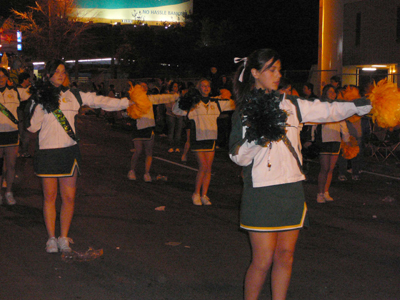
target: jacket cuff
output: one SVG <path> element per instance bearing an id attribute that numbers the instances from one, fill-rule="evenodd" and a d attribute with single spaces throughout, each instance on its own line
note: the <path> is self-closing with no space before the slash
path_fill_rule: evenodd
<path id="1" fill-rule="evenodd" d="M 371 105 L 371 103 L 370 99 L 363 97 L 364 98 L 359 98 L 354 100 L 353 102 L 355 105 L 357 107 L 369 105 Z"/>

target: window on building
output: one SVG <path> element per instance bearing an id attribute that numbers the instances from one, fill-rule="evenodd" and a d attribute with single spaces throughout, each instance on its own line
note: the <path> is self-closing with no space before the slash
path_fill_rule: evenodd
<path id="1" fill-rule="evenodd" d="M 355 45 L 358 46 L 360 45 L 361 35 L 361 13 L 357 13 L 356 18 L 356 32 L 355 41 Z"/>
<path id="2" fill-rule="evenodd" d="M 365 92 L 369 90 L 370 90 L 371 85 L 378 82 L 383 79 L 388 79 L 389 77 L 389 70 L 387 69 L 378 69 L 374 71 L 365 71 L 361 69 L 363 68 L 358 68 L 357 71 L 357 84 L 360 88 L 361 90 Z"/>

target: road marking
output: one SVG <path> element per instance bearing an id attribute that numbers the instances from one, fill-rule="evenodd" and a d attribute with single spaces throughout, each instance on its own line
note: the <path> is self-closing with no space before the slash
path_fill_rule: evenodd
<path id="1" fill-rule="evenodd" d="M 174 162 L 166 159 L 154 156 L 153 157 L 153 158 L 166 162 L 179 166 L 183 167 L 184 168 L 198 172 L 198 169 L 193 168 L 185 165 Z"/>
<path id="2" fill-rule="evenodd" d="M 360 169 L 360 173 L 366 173 L 372 175 L 374 175 L 387 178 L 396 180 L 400 180 L 400 177 L 391 176 L 379 173 L 369 171 L 361 170 Z M 318 164 L 318 162 L 317 161 L 309 160 L 307 159 L 308 162 L 310 162 Z"/>
<path id="3" fill-rule="evenodd" d="M 365 173 L 378 176 L 392 179 L 399 180 L 400 180 L 400 178 L 398 177 L 390 176 L 378 173 L 366 171 L 364 170 L 362 170 L 361 173 Z"/>

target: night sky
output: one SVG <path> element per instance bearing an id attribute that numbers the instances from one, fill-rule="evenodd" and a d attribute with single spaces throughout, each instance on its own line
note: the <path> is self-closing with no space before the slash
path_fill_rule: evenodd
<path id="1" fill-rule="evenodd" d="M 260 48 L 272 48 L 279 52 L 282 58 L 283 68 L 290 69 L 309 69 L 312 64 L 317 64 L 318 60 L 318 35 L 319 13 L 319 0 L 249 0 L 243 1 L 221 0 L 194 0 L 194 10 L 203 15 L 215 19 L 228 19 L 235 23 L 238 28 L 237 34 L 242 42 L 242 53 L 238 53 L 238 56 L 246 56 L 254 50 Z"/>
<path id="2" fill-rule="evenodd" d="M 222 20 L 228 20 L 235 23 L 237 30 L 231 33 L 236 35 L 241 51 L 237 56 L 247 56 L 254 50 L 260 48 L 272 48 L 278 51 L 281 56 L 284 69 L 309 69 L 312 64 L 316 64 L 318 60 L 318 38 L 319 0 L 194 0 L 194 12 L 215 21 Z M 0 5 L 0 16 L 7 17 L 11 7 L 22 10 L 29 5 L 34 6 L 34 0 L 10 0 Z"/>

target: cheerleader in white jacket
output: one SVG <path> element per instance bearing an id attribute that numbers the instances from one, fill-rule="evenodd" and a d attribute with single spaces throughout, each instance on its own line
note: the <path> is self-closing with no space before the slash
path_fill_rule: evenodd
<path id="1" fill-rule="evenodd" d="M 278 53 L 270 49 L 261 49 L 242 59 L 235 60 L 242 63 L 236 74 L 235 84 L 236 102 L 237 107 L 232 119 L 233 124 L 230 139 L 230 159 L 243 168 L 244 185 L 242 197 L 240 217 L 240 226 L 249 232 L 252 249 L 252 260 L 246 274 L 244 291 L 246 299 L 257 299 L 263 287 L 266 275 L 272 266 L 271 283 L 272 299 L 285 299 L 291 275 L 293 256 L 300 228 L 307 222 L 307 213 L 302 182 L 305 178 L 301 170 L 302 159 L 299 129 L 300 123 L 309 122 L 325 122 L 340 121 L 354 114 L 362 115 L 370 112 L 371 106 L 368 99 L 359 99 L 353 102 L 322 102 L 318 100 L 310 101 L 295 96 L 281 95 L 276 91 L 279 85 L 281 64 Z"/>
<path id="2" fill-rule="evenodd" d="M 77 175 L 80 171 L 81 157 L 78 145 L 78 139 L 75 133 L 75 118 L 81 105 L 87 105 L 93 108 L 101 108 L 107 111 L 124 110 L 130 105 L 127 98 L 118 99 L 96 95 L 95 93 L 85 93 L 67 88 L 63 85 L 67 77 L 65 65 L 63 61 L 57 59 L 47 62 L 45 69 L 45 83 L 33 93 L 34 103 L 31 107 L 31 115 L 29 131 L 38 132 L 38 144 L 34 159 L 34 169 L 37 176 L 41 178 L 44 196 L 44 218 L 48 235 L 48 240 L 46 244 L 47 253 L 66 252 L 71 252 L 70 244 L 71 240 L 68 235 L 74 211 Z M 58 186 L 59 183 L 62 202 L 60 216 L 60 235 L 57 240 L 55 233 L 56 209 L 56 202 Z"/>
<path id="3" fill-rule="evenodd" d="M 197 85 L 197 90 L 191 90 L 173 106 L 173 114 L 181 116 L 186 116 L 191 123 L 190 138 L 191 151 L 195 153 L 199 166 L 199 170 L 196 177 L 195 190 L 192 196 L 192 201 L 194 205 L 211 205 L 211 202 L 207 194 L 211 178 L 211 173 L 212 165 L 215 153 L 215 145 L 217 138 L 218 129 L 217 124 L 217 119 L 221 112 L 235 109 L 235 105 L 233 101 L 229 99 L 224 100 L 210 97 L 209 95 L 211 91 L 210 81 L 206 79 L 200 79 Z M 181 104 L 187 98 L 193 98 L 190 106 L 183 108 Z"/>

